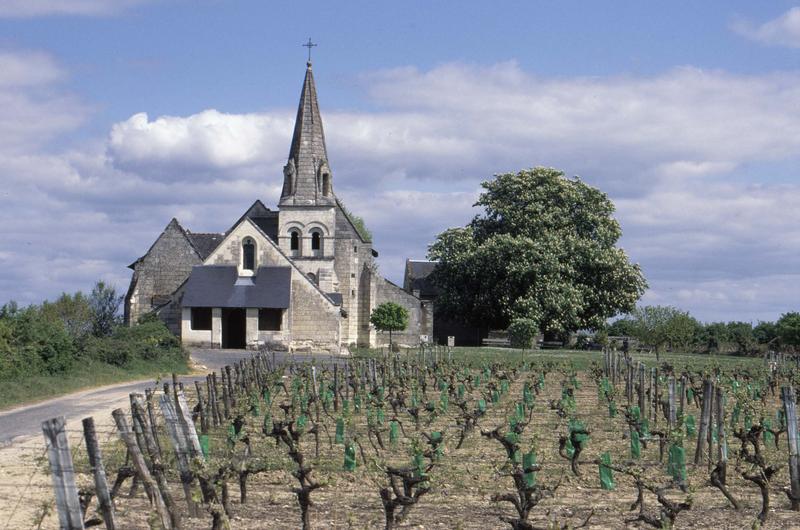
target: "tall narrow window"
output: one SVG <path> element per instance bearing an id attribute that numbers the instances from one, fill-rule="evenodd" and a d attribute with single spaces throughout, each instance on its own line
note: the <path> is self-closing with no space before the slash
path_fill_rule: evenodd
<path id="1" fill-rule="evenodd" d="M 321 236 L 320 232 L 316 231 L 315 230 L 312 234 L 312 239 L 311 246 L 312 250 L 317 251 L 321 250 Z"/>
<path id="2" fill-rule="evenodd" d="M 300 239 L 299 232 L 295 230 L 290 232 L 290 250 L 296 252 L 300 250 Z"/>
<path id="3" fill-rule="evenodd" d="M 253 241 L 248 238 L 243 243 L 243 269 L 251 271 L 255 269 L 255 245 Z"/>

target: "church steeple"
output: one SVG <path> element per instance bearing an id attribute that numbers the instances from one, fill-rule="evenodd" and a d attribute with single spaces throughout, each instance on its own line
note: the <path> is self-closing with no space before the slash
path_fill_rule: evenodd
<path id="1" fill-rule="evenodd" d="M 332 177 L 328 161 L 324 134 L 312 70 L 311 62 L 309 60 L 307 67 L 296 118 L 295 126 L 288 161 L 284 169 L 284 184 L 279 205 L 328 205 L 336 203 L 332 188 Z"/>

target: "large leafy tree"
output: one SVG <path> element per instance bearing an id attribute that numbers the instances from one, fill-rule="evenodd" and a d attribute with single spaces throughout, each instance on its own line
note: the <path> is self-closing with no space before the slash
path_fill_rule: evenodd
<path id="1" fill-rule="evenodd" d="M 605 194 L 575 178 L 566 178 L 563 172 L 550 168 L 537 168 L 499 175 L 493 180 L 481 183 L 484 190 L 476 204 L 482 210 L 467 227 L 450 229 L 440 234 L 429 249 L 429 258 L 439 262 L 431 277 L 443 292 L 437 300 L 437 311 L 469 323 L 505 329 L 515 317 L 534 320 L 545 334 L 552 335 L 586 328 L 599 330 L 609 317 L 632 310 L 647 286 L 639 266 L 631 263 L 624 251 L 616 246 L 622 230 L 613 216 L 614 205 Z"/>

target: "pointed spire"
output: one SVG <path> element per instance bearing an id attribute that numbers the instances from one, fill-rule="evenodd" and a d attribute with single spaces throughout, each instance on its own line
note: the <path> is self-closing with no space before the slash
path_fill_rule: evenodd
<path id="1" fill-rule="evenodd" d="M 332 190 L 331 172 L 328 163 L 326 145 L 311 64 L 309 60 L 299 103 L 291 146 L 287 164 L 284 169 L 284 186 L 279 205 L 292 205 L 333 204 L 335 200 Z"/>

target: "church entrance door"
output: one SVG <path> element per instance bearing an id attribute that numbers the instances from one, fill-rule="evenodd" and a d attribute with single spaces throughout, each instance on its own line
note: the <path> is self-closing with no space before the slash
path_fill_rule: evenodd
<path id="1" fill-rule="evenodd" d="M 231 348 L 242 349 L 246 347 L 246 316 L 245 309 L 241 308 L 222 308 L 222 348 Z"/>

